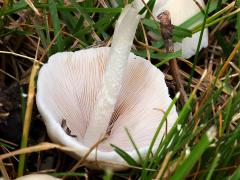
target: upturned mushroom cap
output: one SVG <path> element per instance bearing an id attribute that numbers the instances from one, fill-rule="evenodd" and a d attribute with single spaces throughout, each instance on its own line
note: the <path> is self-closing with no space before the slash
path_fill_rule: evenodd
<path id="1" fill-rule="evenodd" d="M 72 147 L 78 151 L 73 155 L 78 158 L 84 156 L 90 147 L 85 145 L 83 139 L 86 132 L 89 119 L 93 110 L 97 95 L 100 88 L 107 58 L 109 54 L 110 48 L 106 47 L 82 50 L 74 52 L 66 52 L 58 53 L 50 57 L 48 63 L 43 66 L 39 73 L 37 87 L 37 106 L 44 120 L 49 135 L 52 141 L 68 146 Z M 115 169 L 122 169 L 126 167 L 115 164 L 127 164 L 113 149 L 109 144 L 113 144 L 128 152 L 134 159 L 138 160 L 138 157 L 124 128 L 128 129 L 143 156 L 145 155 L 156 129 L 171 101 L 165 81 L 163 73 L 154 66 L 148 61 L 131 53 L 128 60 L 127 68 L 124 74 L 122 87 L 115 106 L 110 122 L 113 122 L 113 126 L 109 135 L 106 140 L 97 147 L 97 150 L 92 151 L 86 160 L 91 164 L 93 162 L 95 166 L 104 167 L 109 166 Z M 177 117 L 175 106 L 168 117 L 167 126 L 169 131 Z M 66 134 L 62 126 L 62 120 L 66 120 L 66 125 L 71 131 L 71 135 L 76 135 L 76 138 Z M 158 143 L 165 133 L 165 125 L 160 133 Z"/>
<path id="2" fill-rule="evenodd" d="M 128 5 L 123 10 L 116 25 L 113 37 L 111 48 L 105 47 L 82 50 L 75 52 L 68 52 L 58 53 L 50 57 L 48 63 L 41 68 L 38 79 L 37 105 L 46 125 L 49 136 L 53 141 L 75 149 L 73 156 L 77 158 L 82 157 L 87 154 L 91 147 L 103 136 L 108 137 L 90 153 L 87 158 L 88 165 L 94 168 L 101 168 L 108 167 L 118 170 L 125 168 L 126 163 L 113 149 L 109 144 L 114 144 L 125 151 L 138 162 L 138 156 L 129 139 L 125 130 L 127 128 L 138 147 L 141 154 L 144 157 L 158 125 L 171 102 L 165 82 L 163 74 L 154 66 L 148 61 L 129 52 L 130 51 L 135 32 L 140 18 L 136 9 L 132 6 Z M 169 115 L 167 125 L 168 129 L 171 128 L 177 117 L 175 106 Z M 158 146 L 158 144 L 165 133 L 164 127 L 159 136 L 154 148 Z"/>
<path id="3" fill-rule="evenodd" d="M 167 10 L 170 12 L 171 20 L 172 24 L 177 26 L 180 25 L 193 16 L 200 12 L 200 8 L 198 6 L 194 1 L 195 0 L 157 0 L 153 9 L 153 15 L 156 17 L 161 13 Z M 182 50 L 183 54 L 181 55 L 185 58 L 189 58 L 195 54 L 199 40 L 200 32 L 196 32 L 198 33 L 193 34 L 191 38 L 188 37 L 182 40 L 182 42 L 176 42 L 174 45 L 174 49 L 177 50 Z M 208 30 L 206 29 L 205 28 L 201 44 L 201 48 L 204 48 L 208 46 Z M 134 0 L 134 4 L 138 10 L 142 9 L 144 6 L 142 0 Z M 201 7 L 205 7 L 204 1 L 202 0 L 196 0 L 199 4 Z M 193 26 L 200 22 L 202 21 L 199 21 L 195 23 L 194 22 Z M 145 0 L 146 3 L 150 0 Z M 153 37 L 155 36 L 150 33 Z"/>

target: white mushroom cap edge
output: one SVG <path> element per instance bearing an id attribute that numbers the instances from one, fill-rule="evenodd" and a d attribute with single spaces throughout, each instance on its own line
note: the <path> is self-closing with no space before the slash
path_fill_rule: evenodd
<path id="1" fill-rule="evenodd" d="M 18 178 L 15 180 L 59 180 L 61 179 L 45 174 L 28 174 L 30 175 L 26 175 Z"/>

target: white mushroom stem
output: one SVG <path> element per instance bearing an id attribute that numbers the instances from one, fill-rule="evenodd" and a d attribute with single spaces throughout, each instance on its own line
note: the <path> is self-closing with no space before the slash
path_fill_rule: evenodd
<path id="1" fill-rule="evenodd" d="M 84 143 L 89 146 L 91 146 L 94 144 L 105 135 L 113 112 L 114 112 L 115 105 L 121 88 L 123 76 L 126 69 L 131 48 L 133 40 L 135 35 L 136 29 L 140 19 L 138 12 L 135 8 L 128 4 L 123 10 L 120 16 L 116 25 L 113 37 L 111 48 L 105 69 L 100 90 L 97 97 L 95 106 L 89 121 L 87 129 L 84 138 Z"/>

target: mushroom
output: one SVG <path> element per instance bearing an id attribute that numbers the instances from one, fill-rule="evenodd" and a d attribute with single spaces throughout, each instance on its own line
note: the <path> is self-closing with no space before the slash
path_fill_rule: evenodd
<path id="1" fill-rule="evenodd" d="M 197 3 L 202 7 L 206 6 L 205 5 L 203 0 L 157 0 L 154 6 L 152 13 L 154 17 L 156 17 L 161 13 L 167 10 L 170 12 L 171 20 L 172 24 L 178 26 L 180 25 L 193 16 L 200 12 L 200 8 L 198 7 Z M 186 58 L 190 58 L 192 56 L 196 53 L 198 43 L 200 35 L 200 31 L 192 35 L 192 37 L 188 37 L 183 39 L 182 42 L 178 42 L 174 43 L 174 48 L 177 52 L 177 50 L 182 50 L 183 54 L 182 53 L 182 57 Z M 201 48 L 204 48 L 208 46 L 208 31 L 207 27 L 204 31 L 203 36 L 201 43 Z M 144 6 L 142 0 L 134 0 L 134 4 L 138 10 L 142 9 Z M 156 39 L 157 38 L 155 34 L 151 33 L 149 35 Z M 199 23 L 202 21 L 198 21 L 192 25 L 192 27 Z M 145 0 L 146 4 L 149 0 Z"/>
<path id="2" fill-rule="evenodd" d="M 140 17 L 137 10 L 129 4 L 123 10 L 116 24 L 111 47 L 105 47 L 85 49 L 74 52 L 62 52 L 51 56 L 46 64 L 40 70 L 37 83 L 37 106 L 44 120 L 49 137 L 55 142 L 67 146 L 71 147 L 76 150 L 71 155 L 78 159 L 84 156 L 95 143 L 104 136 L 107 138 L 97 146 L 88 156 L 86 160 L 86 165 L 93 168 L 104 168 L 109 167 L 115 170 L 125 169 L 127 164 L 113 149 L 111 144 L 115 145 L 127 152 L 131 157 L 138 161 L 138 156 L 130 141 L 125 128 L 127 128 L 138 147 L 143 157 L 146 153 L 158 125 L 167 109 L 172 101 L 169 95 L 167 86 L 166 86 L 163 73 L 148 61 L 130 52 L 134 36 Z M 174 106 L 167 118 L 167 123 L 161 131 L 154 147 L 155 150 L 160 141 L 164 136 L 166 132 L 166 125 L 168 130 L 172 127 L 178 115 Z"/>
<path id="3" fill-rule="evenodd" d="M 15 180 L 60 180 L 60 179 L 49 175 L 43 174 L 29 174 L 31 175 L 26 175 L 18 178 Z"/>

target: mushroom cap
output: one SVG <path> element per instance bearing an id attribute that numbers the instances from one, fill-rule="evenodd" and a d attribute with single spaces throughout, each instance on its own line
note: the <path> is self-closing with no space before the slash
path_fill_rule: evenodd
<path id="1" fill-rule="evenodd" d="M 180 25 L 193 16 L 200 12 L 200 9 L 194 1 L 195 0 L 157 0 L 154 7 L 152 12 L 153 16 L 157 17 L 158 15 L 166 10 L 170 11 L 171 20 L 172 24 L 178 26 Z M 200 31 L 192 35 L 192 37 L 188 37 L 183 39 L 182 42 L 178 42 L 174 43 L 174 48 L 177 52 L 177 50 L 182 50 L 183 54 L 182 53 L 182 57 L 187 58 L 189 58 L 195 54 L 196 52 L 197 47 L 200 35 Z M 201 44 L 201 48 L 204 48 L 208 46 L 208 31 L 207 27 L 204 31 L 204 32 Z M 141 9 L 144 5 L 141 0 L 135 0 L 134 2 L 135 6 L 139 9 Z M 202 0 L 196 0 L 199 4 L 201 7 L 205 7 L 204 1 Z M 192 25 L 194 26 L 200 22 L 201 22 L 201 20 L 197 22 Z M 151 32 L 150 35 L 154 37 L 154 36 Z M 146 3 L 150 0 L 145 0 Z"/>
<path id="2" fill-rule="evenodd" d="M 106 62 L 110 49 L 109 47 L 101 47 L 82 50 L 74 52 L 64 52 L 58 53 L 50 57 L 48 63 L 43 66 L 39 73 L 37 84 L 37 94 L 36 98 L 38 108 L 44 120 L 49 137 L 55 142 L 73 148 L 77 151 L 71 154 L 78 159 L 86 154 L 89 149 L 83 142 L 83 138 L 88 127 L 88 122 L 93 109 L 100 86 L 105 68 Z M 166 86 L 163 73 L 148 61 L 130 52 L 127 68 L 123 77 L 123 84 L 111 119 L 112 127 L 110 134 L 105 141 L 98 145 L 97 149 L 91 152 L 87 158 L 88 165 L 94 168 L 101 168 L 110 167 L 116 170 L 125 169 L 126 162 L 114 151 L 110 144 L 113 144 L 124 150 L 138 162 L 138 156 L 126 133 L 125 128 L 127 128 L 138 147 L 143 157 L 146 153 L 154 134 L 164 114 L 172 101 L 169 95 L 167 86 Z M 175 105 L 167 119 L 167 130 L 171 128 L 177 118 L 177 114 Z M 164 125 L 159 135 L 155 148 L 157 147 L 160 141 L 166 132 L 166 125 Z M 71 135 L 75 135 L 78 137 L 72 137 L 67 134 L 62 126 L 62 120 L 66 121 L 66 125 L 71 131 Z"/>
<path id="3" fill-rule="evenodd" d="M 49 175 L 43 174 L 29 174 L 31 175 L 26 175 L 18 178 L 15 180 L 58 180 L 60 179 Z"/>

